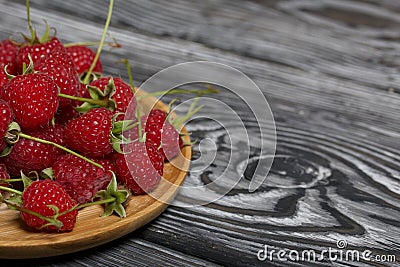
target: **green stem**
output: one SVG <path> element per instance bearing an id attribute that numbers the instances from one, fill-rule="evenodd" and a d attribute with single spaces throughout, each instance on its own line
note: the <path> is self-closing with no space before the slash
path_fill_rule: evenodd
<path id="1" fill-rule="evenodd" d="M 2 186 L 0 186 L 0 190 L 6 191 L 20 195 L 22 195 L 22 192 L 18 191 L 18 190 Z"/>
<path id="2" fill-rule="evenodd" d="M 126 67 L 129 80 L 129 83 L 131 87 L 134 94 L 136 94 L 136 89 L 133 82 L 133 77 L 131 72 L 131 68 L 129 60 L 125 59 L 122 60 L 122 61 L 125 65 Z"/>
<path id="3" fill-rule="evenodd" d="M 114 134 L 119 134 L 125 131 L 129 130 L 138 126 L 139 122 L 134 122 L 136 123 L 133 123 L 125 127 L 125 125 L 123 128 L 114 130 L 111 132 Z"/>
<path id="4" fill-rule="evenodd" d="M 188 111 L 186 115 L 182 117 L 178 117 L 172 120 L 171 117 L 171 113 L 168 114 L 166 120 L 170 123 L 179 131 L 179 127 L 190 118 L 200 110 L 203 108 L 203 105 L 196 107 L 196 105 L 198 101 L 199 98 L 195 98 L 191 105 L 190 106 Z"/>
<path id="5" fill-rule="evenodd" d="M 90 67 L 88 72 L 85 77 L 83 81 L 84 84 L 87 84 L 89 80 L 90 75 L 95 67 L 100 55 L 106 36 L 111 19 L 114 2 L 114 0 L 110 0 L 109 4 L 109 8 L 107 18 L 103 32 L 101 39 L 100 44 L 97 50 L 97 52 L 91 66 Z"/>
<path id="6" fill-rule="evenodd" d="M 141 117 L 139 109 L 140 108 L 136 108 L 136 117 L 138 121 L 138 138 L 139 142 L 145 142 L 145 138 L 143 138 L 142 128 Z"/>
<path id="7" fill-rule="evenodd" d="M 86 102 L 103 107 L 108 107 L 108 101 L 106 100 L 98 100 L 87 98 L 78 97 L 65 94 L 59 93 L 58 96 L 64 98 L 68 99 L 82 102 Z"/>
<path id="8" fill-rule="evenodd" d="M 96 46 L 100 45 L 100 42 L 92 42 L 88 41 L 86 42 L 80 42 L 70 43 L 64 44 L 64 47 L 68 47 L 79 46 Z M 115 48 L 119 48 L 122 46 L 118 43 L 114 42 L 109 42 L 104 45 Z"/>
<path id="9" fill-rule="evenodd" d="M 19 182 L 23 180 L 21 178 L 17 178 L 15 179 L 3 179 L 5 180 L 0 179 L 0 182 L 10 183 L 15 182 Z"/>
<path id="10" fill-rule="evenodd" d="M 34 30 L 33 27 L 30 16 L 30 5 L 29 0 L 26 0 L 26 8 L 28 24 L 32 39 L 33 42 L 36 38 L 36 35 Z"/>
<path id="11" fill-rule="evenodd" d="M 144 98 L 146 98 L 152 96 L 168 95 L 175 94 L 184 94 L 188 93 L 191 94 L 195 94 L 200 97 L 201 96 L 207 94 L 215 94 L 219 92 L 219 90 L 210 87 L 205 90 L 196 90 L 184 89 L 176 88 L 178 89 L 173 89 L 166 91 L 160 91 L 149 93 L 145 95 L 141 96 L 138 96 L 137 99 L 138 101 Z"/>
<path id="12" fill-rule="evenodd" d="M 117 199 L 113 197 L 114 198 L 110 198 L 103 200 L 92 202 L 86 203 L 78 206 L 74 209 L 78 209 L 78 210 L 89 206 L 96 205 L 100 205 L 113 202 Z"/>
<path id="13" fill-rule="evenodd" d="M 95 166 L 100 168 L 103 169 L 103 166 L 81 155 L 75 152 L 56 143 L 38 138 L 22 133 L 17 133 L 19 137 L 21 137 L 27 139 L 45 144 L 52 145 L 67 152 L 80 158 L 94 165 Z"/>
<path id="14" fill-rule="evenodd" d="M 8 201 L 5 201 L 7 205 L 8 205 L 21 212 L 24 212 L 37 217 L 46 221 L 50 224 L 60 228 L 62 227 L 62 222 L 61 222 L 56 219 L 47 217 L 43 215 L 33 211 L 14 204 Z"/>

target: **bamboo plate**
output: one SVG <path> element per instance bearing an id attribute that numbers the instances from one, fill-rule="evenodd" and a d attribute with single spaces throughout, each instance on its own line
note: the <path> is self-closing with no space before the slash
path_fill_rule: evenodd
<path id="1" fill-rule="evenodd" d="M 13 259 L 36 258 L 60 255 L 79 251 L 97 246 L 111 241 L 127 234 L 139 228 L 154 219 L 165 210 L 169 201 L 173 199 L 177 192 L 178 187 L 170 188 L 169 183 L 161 182 L 157 188 L 152 192 L 153 196 L 157 196 L 157 199 L 161 199 L 165 201 L 163 203 L 148 195 L 136 196 L 132 197 L 126 209 L 127 213 L 127 218 L 120 218 L 115 215 L 107 217 L 99 217 L 103 210 L 102 206 L 93 206 L 85 208 L 79 212 L 77 222 L 73 231 L 66 233 L 50 233 L 36 232 L 27 227 L 20 218 L 18 212 L 10 210 L 4 204 L 0 204 L 0 258 L 7 259 Z M 181 185 L 185 179 L 190 162 L 191 154 L 191 146 L 186 146 L 182 148 L 182 155 L 175 158 L 171 163 L 165 164 L 163 178 L 175 185 Z M 142 100 L 142 106 L 148 109 L 154 102 L 156 108 L 167 109 L 166 105 L 161 102 L 155 102 L 155 98 L 149 97 Z M 139 91 L 139 95 L 144 94 Z"/>

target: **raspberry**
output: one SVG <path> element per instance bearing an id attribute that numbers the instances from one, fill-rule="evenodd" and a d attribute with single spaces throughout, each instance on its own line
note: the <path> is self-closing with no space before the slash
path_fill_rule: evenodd
<path id="1" fill-rule="evenodd" d="M 95 160 L 96 162 L 101 164 L 105 169 L 101 169 L 75 156 L 69 154 L 59 157 L 52 167 L 55 179 L 78 204 L 89 203 L 99 190 L 106 188 L 112 177 L 110 170 L 113 170 L 114 168 L 111 162 L 107 160 Z"/>
<path id="2" fill-rule="evenodd" d="M 63 232 L 72 230 L 76 222 L 78 211 L 73 209 L 75 205 L 75 203 L 65 191 L 57 182 L 49 180 L 40 180 L 33 183 L 26 188 L 22 195 L 22 208 L 39 214 L 44 217 L 51 219 L 56 213 L 52 206 L 56 207 L 58 210 L 58 214 L 66 212 L 66 213 L 56 218 L 60 223 L 58 226 L 56 223 L 45 226 L 49 222 L 41 218 L 27 212 L 21 211 L 21 218 L 31 227 L 39 230 L 54 231 L 59 231 Z M 67 212 L 68 210 L 72 211 Z"/>

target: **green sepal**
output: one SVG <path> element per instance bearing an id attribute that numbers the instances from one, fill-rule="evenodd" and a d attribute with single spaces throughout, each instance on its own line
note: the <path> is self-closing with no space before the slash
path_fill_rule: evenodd
<path id="1" fill-rule="evenodd" d="M 111 143 L 114 150 L 118 153 L 122 154 L 123 152 L 121 148 L 122 141 L 112 133 L 111 134 Z"/>
<path id="2" fill-rule="evenodd" d="M 114 112 L 116 110 L 117 106 L 116 101 L 112 99 L 109 99 L 108 106 L 107 108 L 111 111 Z"/>
<path id="3" fill-rule="evenodd" d="M 31 185 L 33 181 L 28 177 L 27 177 L 22 171 L 20 172 L 24 187 L 25 190 L 29 185 Z"/>
<path id="4" fill-rule="evenodd" d="M 101 73 L 97 73 L 94 72 L 90 73 L 90 78 L 88 80 L 87 84 L 89 84 L 94 81 L 99 79 L 100 77 L 101 79 Z M 85 73 L 81 74 L 79 78 L 81 83 L 84 83 L 85 78 L 87 74 L 87 72 L 83 72 Z"/>
<path id="5" fill-rule="evenodd" d="M 4 157 L 10 154 L 12 150 L 13 147 L 11 146 L 6 146 L 6 147 L 0 154 L 0 158 L 3 157 Z"/>
<path id="6" fill-rule="evenodd" d="M 41 43 L 45 43 L 49 41 L 50 39 L 50 28 L 47 22 L 45 21 L 47 20 L 44 20 L 46 27 L 45 31 L 43 35 L 40 39 L 39 42 Z"/>
<path id="7" fill-rule="evenodd" d="M 7 69 L 9 65 L 10 64 L 8 64 L 4 66 L 4 71 L 6 75 L 8 80 L 15 78 L 17 76 L 8 73 Z"/>
<path id="8" fill-rule="evenodd" d="M 109 80 L 109 82 L 105 88 L 104 87 L 104 92 L 98 88 L 93 86 L 87 86 L 87 89 L 91 98 L 92 99 L 98 101 L 103 101 L 104 105 L 99 105 L 97 104 L 86 102 L 84 103 L 80 106 L 74 109 L 81 113 L 85 113 L 94 108 L 104 107 L 105 104 L 107 108 L 111 111 L 115 111 L 116 109 L 116 103 L 114 99 L 112 99 L 112 97 L 115 93 L 116 90 L 112 76 Z"/>
<path id="9" fill-rule="evenodd" d="M 92 109 L 98 107 L 98 105 L 96 105 L 86 102 L 84 102 L 81 106 L 73 108 L 80 113 L 86 113 Z"/>
<path id="10" fill-rule="evenodd" d="M 21 132 L 21 128 L 18 123 L 14 122 L 11 122 L 8 128 L 8 132 L 14 132 L 12 131 Z"/>
<path id="11" fill-rule="evenodd" d="M 103 99 L 106 95 L 106 91 L 107 87 L 106 87 L 104 92 L 102 91 L 97 87 L 91 86 L 90 85 L 86 87 L 89 92 L 90 97 L 95 100 L 99 100 Z"/>
<path id="12" fill-rule="evenodd" d="M 54 173 L 52 167 L 48 167 L 50 168 L 47 168 L 41 171 L 41 177 L 45 177 L 43 178 L 54 180 Z"/>
<path id="13" fill-rule="evenodd" d="M 9 126 L 6 134 L 4 138 L 4 140 L 7 144 L 12 145 L 18 142 L 19 141 L 19 137 L 18 133 L 22 132 L 21 131 L 21 129 L 17 122 L 11 122 Z"/>
<path id="14" fill-rule="evenodd" d="M 114 201 L 103 204 L 105 205 L 104 213 L 101 215 L 102 217 L 109 216 L 115 212 L 118 215 L 123 218 L 126 217 L 126 213 L 125 209 L 124 204 L 127 200 L 129 196 L 129 191 L 127 190 L 122 189 L 118 189 L 117 184 L 117 182 L 115 174 L 111 171 L 112 175 L 112 178 L 106 190 L 102 190 L 97 193 L 96 196 L 102 200 L 114 199 Z"/>
<path id="15" fill-rule="evenodd" d="M 122 135 L 117 135 L 117 136 L 112 133 L 111 134 L 111 138 L 110 138 L 112 146 L 115 151 L 120 154 L 128 154 L 122 150 L 121 146 L 124 145 L 128 144 L 132 142 L 136 141 L 138 140 L 130 140 L 126 138 L 121 134 Z"/>
<path id="16" fill-rule="evenodd" d="M 7 207 L 12 210 L 19 210 L 19 208 L 22 204 L 22 196 L 17 194 L 14 194 L 9 197 L 10 198 L 5 199 L 3 198 L 2 202 L 6 203 Z"/>
<path id="17" fill-rule="evenodd" d="M 34 65 L 33 60 L 30 54 L 28 54 L 29 64 L 27 67 L 25 63 L 23 63 L 23 73 L 22 73 L 23 75 L 33 73 L 34 71 Z"/>
<path id="18" fill-rule="evenodd" d="M 114 121 L 113 126 L 112 132 L 116 134 L 119 133 L 121 133 L 123 131 L 124 125 L 125 124 L 124 121 L 117 121 L 119 122 L 115 122 Z M 132 119 L 131 122 L 134 122 Z"/>
<path id="19" fill-rule="evenodd" d="M 59 209 L 56 205 L 50 205 L 52 204 L 46 206 L 50 208 L 53 210 L 54 214 L 53 216 L 49 217 L 37 214 L 41 216 L 36 216 L 47 221 L 48 223 L 45 224 L 40 227 L 41 229 L 45 228 L 49 226 L 54 226 L 58 229 L 61 229 L 63 225 L 63 224 L 58 218 L 58 217 L 63 214 L 60 214 Z M 35 215 L 34 213 L 33 215 Z"/>
<path id="20" fill-rule="evenodd" d="M 22 72 L 25 73 L 27 68 L 25 61 L 22 66 Z"/>
<path id="21" fill-rule="evenodd" d="M 114 150 L 121 154 L 124 154 L 121 148 L 121 145 L 129 143 L 131 141 L 124 137 L 123 133 L 127 130 L 134 128 L 138 126 L 139 122 L 134 120 L 130 120 L 116 121 L 116 120 L 121 114 L 123 115 L 124 113 L 119 112 L 115 114 L 114 114 L 112 118 L 112 123 L 113 127 L 111 133 L 111 138 L 110 138 L 112 146 L 113 146 Z"/>

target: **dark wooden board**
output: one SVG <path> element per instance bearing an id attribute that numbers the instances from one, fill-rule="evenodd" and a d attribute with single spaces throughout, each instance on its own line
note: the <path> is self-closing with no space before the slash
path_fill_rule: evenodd
<path id="1" fill-rule="evenodd" d="M 378 254 L 395 254 L 400 261 L 400 166 L 399 162 L 400 112 L 400 2 L 371 0 L 359 1 L 311 1 L 307 0 L 239 1 L 218 0 L 212 1 L 151 1 L 116 1 L 110 32 L 124 47 L 102 54 L 106 73 L 126 77 L 124 66 L 114 62 L 127 57 L 134 65 L 133 74 L 137 84 L 158 71 L 173 64 L 196 60 L 208 60 L 227 64 L 242 71 L 255 81 L 269 101 L 276 120 L 278 137 L 277 156 L 270 174 L 264 185 L 254 193 L 246 191 L 249 181 L 244 179 L 225 197 L 219 201 L 202 207 L 182 208 L 172 206 L 150 225 L 115 242 L 98 248 L 68 256 L 32 261 L 37 265 L 79 265 L 130 266 L 212 266 L 212 263 L 230 266 L 267 266 L 266 262 L 257 261 L 257 252 L 265 244 L 278 249 L 314 249 L 318 251 L 336 246 L 336 240 L 347 240 L 348 248 L 360 250 L 370 249 Z M 105 1 L 68 1 L 32 0 L 32 16 L 37 28 L 41 30 L 42 18 L 58 29 L 58 36 L 65 42 L 99 40 L 107 8 Z M 2 37 L 26 30 L 24 1 L 0 1 L 0 32 Z M 222 129 L 201 120 L 188 125 L 194 136 L 214 139 L 220 148 L 227 146 Z M 223 90 L 216 97 L 231 105 L 240 115 L 250 130 L 255 132 L 252 140 L 256 143 L 256 125 L 248 109 L 231 94 Z M 192 172 L 187 181 L 204 183 L 220 172 L 225 163 L 223 152 L 204 173 Z M 279 266 L 292 266 L 332 265 L 330 262 L 275 262 Z M 341 262 L 342 266 L 368 266 L 368 262 Z M 181 203 L 192 201 L 192 197 L 181 193 L 176 200 Z M 254 157 L 258 156 L 257 144 L 250 148 Z M 381 264 L 389 266 L 398 266 L 397 262 Z M 4 262 L 19 265 L 27 262 Z"/>

